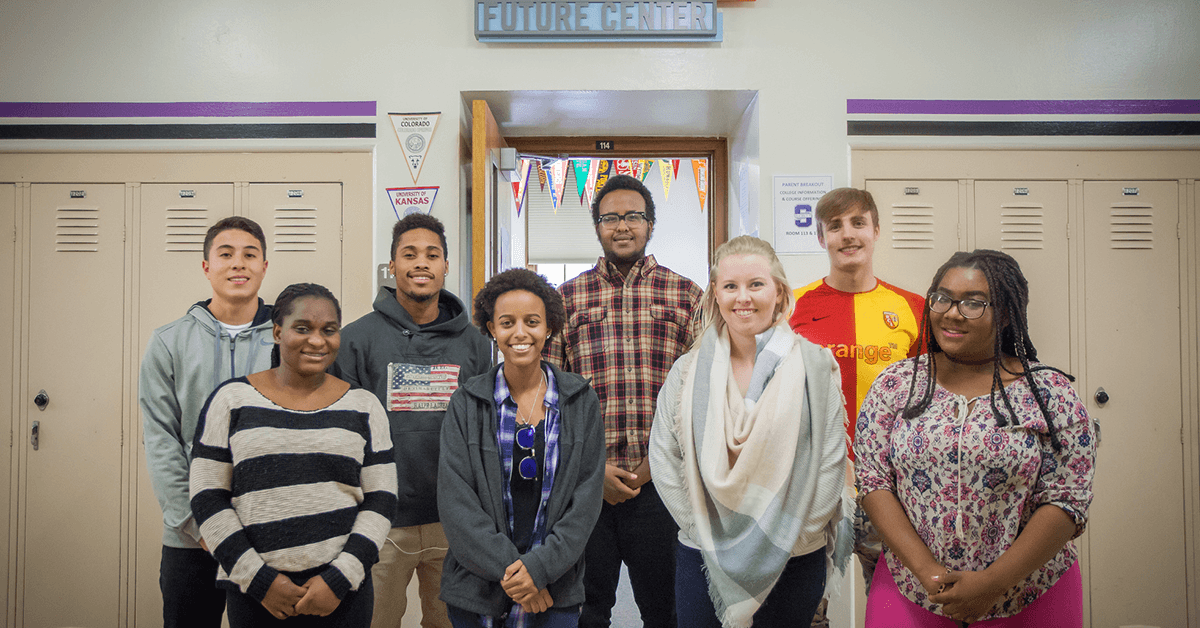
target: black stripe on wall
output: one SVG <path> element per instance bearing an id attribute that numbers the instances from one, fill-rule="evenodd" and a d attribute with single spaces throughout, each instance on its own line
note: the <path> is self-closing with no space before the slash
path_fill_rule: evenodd
<path id="1" fill-rule="evenodd" d="M 294 123 L 289 124 L 64 124 L 0 125 L 0 140 L 24 140 L 28 139 L 45 140 L 138 140 L 161 139 L 179 140 L 200 139 L 279 139 L 376 138 L 376 127 L 375 123 Z"/>
<path id="2" fill-rule="evenodd" d="M 857 136 L 1183 136 L 1200 135 L 1200 120 L 1171 121 L 938 121 L 848 120 L 847 125 L 848 135 Z"/>

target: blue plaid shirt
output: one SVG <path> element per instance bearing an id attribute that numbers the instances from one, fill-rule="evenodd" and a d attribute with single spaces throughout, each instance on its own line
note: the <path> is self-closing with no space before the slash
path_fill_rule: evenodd
<path id="1" fill-rule="evenodd" d="M 555 473 L 559 459 L 558 452 L 559 422 L 559 395 L 553 371 L 544 363 L 542 367 L 547 379 L 544 403 L 546 409 L 544 421 L 545 437 L 544 468 L 540 501 L 535 518 L 531 547 L 542 545 L 546 535 L 546 516 L 545 507 L 553 488 Z M 502 467 L 505 476 L 511 478 L 513 471 L 513 454 L 515 434 L 517 427 L 517 403 L 512 397 L 504 375 L 504 368 L 497 370 L 494 399 L 499 415 L 497 434 Z M 508 628 L 526 628 L 530 618 L 520 605 L 514 605 L 503 624 Z M 507 516 L 510 538 L 514 526 L 513 503 L 510 482 L 503 482 L 503 502 Z M 495 617 L 480 615 L 480 625 L 484 628 L 495 628 Z"/>

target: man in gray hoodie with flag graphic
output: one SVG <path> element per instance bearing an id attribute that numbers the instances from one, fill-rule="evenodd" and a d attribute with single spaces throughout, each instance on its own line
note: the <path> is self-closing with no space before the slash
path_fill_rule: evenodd
<path id="1" fill-rule="evenodd" d="M 271 308 L 257 296 L 267 268 L 265 237 L 260 226 L 249 218 L 234 216 L 220 220 L 206 232 L 202 268 L 212 287 L 212 298 L 192 305 L 184 316 L 155 330 L 147 345 L 139 374 L 139 402 L 143 417 L 144 444 L 152 486 L 163 512 L 164 531 L 160 575 L 165 628 L 188 627 L 220 628 L 227 595 L 216 587 L 217 563 L 204 544 L 190 508 L 188 475 L 193 439 L 200 412 L 211 392 L 223 381 L 269 368 L 272 344 Z"/>
<path id="2" fill-rule="evenodd" d="M 438 598 L 447 543 L 438 515 L 436 490 L 441 426 L 451 394 L 468 379 L 491 369 L 491 345 L 472 324 L 464 303 L 443 288 L 448 270 L 446 237 L 442 222 L 427 214 L 412 214 L 397 222 L 393 230 L 389 270 L 395 277 L 395 287 L 381 286 L 372 312 L 344 327 L 333 373 L 353 385 L 374 392 L 388 412 L 398 477 L 398 502 L 390 533 L 372 570 L 375 599 L 372 628 L 399 628 L 407 607 L 406 589 L 415 571 L 418 576 L 422 627 L 451 628 L 445 605 Z"/>

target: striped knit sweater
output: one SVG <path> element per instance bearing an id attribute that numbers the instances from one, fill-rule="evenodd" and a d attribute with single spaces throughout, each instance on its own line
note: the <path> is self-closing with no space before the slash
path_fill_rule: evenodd
<path id="1" fill-rule="evenodd" d="M 235 588 L 261 602 L 277 574 L 282 572 L 299 584 L 318 574 L 339 598 L 358 588 L 373 566 L 390 527 L 390 516 L 396 505 L 397 480 L 388 420 L 379 400 L 367 390 L 351 390 L 325 409 L 307 412 L 282 409 L 259 393 L 245 378 L 236 378 L 215 389 L 202 411 L 195 437 L 190 477 L 191 506 L 202 536 L 219 563 L 218 586 Z"/>

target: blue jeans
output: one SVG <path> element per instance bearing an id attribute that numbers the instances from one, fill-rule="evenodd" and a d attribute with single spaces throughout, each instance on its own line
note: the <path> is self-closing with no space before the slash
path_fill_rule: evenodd
<path id="1" fill-rule="evenodd" d="M 372 580 L 369 571 L 357 591 L 349 591 L 334 611 L 329 615 L 324 617 L 313 615 L 298 615 L 281 620 L 277 619 L 259 602 L 236 590 L 228 590 L 228 615 L 231 628 L 257 628 L 261 626 L 281 626 L 285 628 L 369 628 L 371 620 L 374 600 Z"/>
<path id="2" fill-rule="evenodd" d="M 615 603 L 622 561 L 626 564 L 636 602 L 645 628 L 675 628 L 675 550 L 678 528 L 651 481 L 643 486 L 638 496 L 616 505 L 604 503 L 599 518 L 586 546 L 584 576 L 585 598 L 579 623 L 580 628 L 606 628 L 610 625 L 611 610 Z"/>
<path id="3" fill-rule="evenodd" d="M 216 587 L 217 561 L 202 549 L 187 549 L 164 546 L 162 550 L 159 581 L 163 599 L 163 622 L 165 628 L 220 628 L 225 607 L 226 596 L 224 591 Z"/>
<path id="4" fill-rule="evenodd" d="M 549 609 L 545 612 L 529 615 L 528 628 L 578 628 L 579 612 L 578 607 L 568 609 Z M 460 608 L 448 605 L 447 608 L 450 621 L 454 628 L 480 628 L 481 624 L 480 615 Z M 494 628 L 501 628 L 509 625 L 510 616 L 506 615 L 500 618 L 494 618 Z"/>
<path id="5" fill-rule="evenodd" d="M 822 549 L 812 553 L 792 558 L 787 562 L 779 579 L 768 595 L 764 603 L 753 616 L 754 628 L 809 626 L 824 591 L 826 566 L 825 551 Z M 700 551 L 680 544 L 677 548 L 676 593 L 679 623 L 689 628 L 721 628 L 708 588 L 708 583 L 703 571 L 703 558 Z"/>

